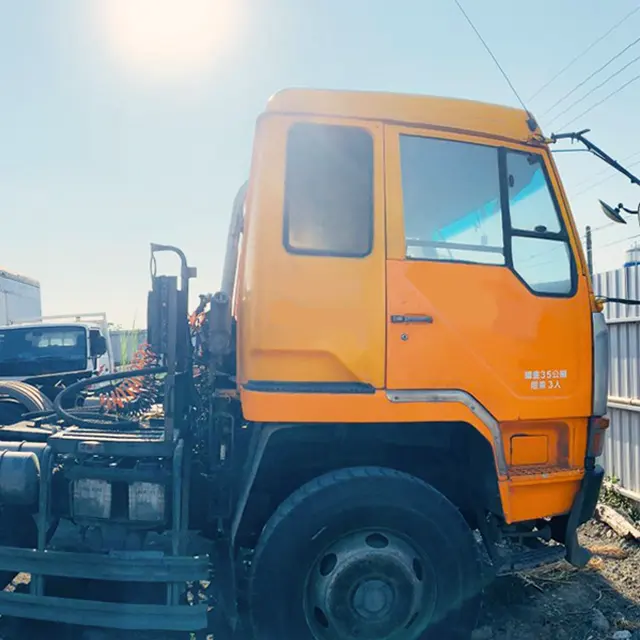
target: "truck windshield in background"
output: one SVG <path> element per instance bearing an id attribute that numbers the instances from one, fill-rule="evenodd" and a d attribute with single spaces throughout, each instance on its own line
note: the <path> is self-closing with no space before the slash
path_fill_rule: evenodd
<path id="1" fill-rule="evenodd" d="M 573 288 L 573 263 L 567 234 L 549 182 L 542 154 L 448 140 L 402 135 L 400 143 L 405 224 L 407 239 L 407 258 L 415 260 L 452 261 L 485 265 L 508 266 L 533 292 L 543 294 L 570 295 Z"/>
<path id="2" fill-rule="evenodd" d="M 44 374 L 84 370 L 87 366 L 87 340 L 85 327 L 12 327 L 0 329 L 0 376 L 8 377 L 15 376 L 33 376 Z"/>

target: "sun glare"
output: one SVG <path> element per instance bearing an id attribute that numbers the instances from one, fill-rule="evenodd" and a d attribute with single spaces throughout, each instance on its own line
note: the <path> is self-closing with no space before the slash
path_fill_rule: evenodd
<path id="1" fill-rule="evenodd" d="M 96 15 L 98 26 L 104 37 L 109 51 L 125 69 L 149 80 L 180 79 L 200 74 L 212 67 L 227 50 L 237 35 L 239 5 L 243 4 L 236 0 L 102 0 L 95 6 L 100 8 Z"/>

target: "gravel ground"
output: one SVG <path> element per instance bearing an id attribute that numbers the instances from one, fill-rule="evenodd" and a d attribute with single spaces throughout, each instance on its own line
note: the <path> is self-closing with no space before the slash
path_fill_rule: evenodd
<path id="1" fill-rule="evenodd" d="M 581 542 L 590 548 L 594 556 L 587 569 L 577 570 L 563 562 L 524 574 L 502 578 L 496 581 L 487 589 L 484 610 L 473 640 L 640 640 L 640 544 L 621 540 L 603 524 L 590 522 L 581 529 Z M 0 640 L 168 640 L 176 637 L 165 633 L 128 633 L 78 628 L 0 618 Z M 28 577 L 21 575 L 16 580 L 15 588 L 22 589 Z"/>
<path id="2" fill-rule="evenodd" d="M 475 632 L 475 640 L 602 640 L 614 638 L 640 640 L 640 544 L 620 540 L 606 525 L 592 521 L 583 526 L 580 533 L 581 542 L 595 554 L 587 568 L 578 570 L 563 562 L 523 574 L 499 579 L 487 590 L 485 607 L 479 629 Z"/>

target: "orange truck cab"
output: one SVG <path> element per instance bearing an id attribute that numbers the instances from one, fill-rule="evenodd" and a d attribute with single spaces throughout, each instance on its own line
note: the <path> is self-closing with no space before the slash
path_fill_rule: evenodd
<path id="1" fill-rule="evenodd" d="M 227 254 L 226 293 L 233 297 L 237 387 L 244 422 L 253 433 L 231 527 L 234 547 L 256 548 L 249 596 L 257 637 L 350 639 L 376 628 L 370 638 L 441 638 L 440 618 L 469 630 L 482 580 L 471 550 L 474 528 L 481 532 L 494 571 L 503 573 L 565 558 L 574 565 L 585 565 L 589 555 L 577 542 L 576 529 L 592 516 L 604 473 L 596 461 L 602 450 L 608 386 L 608 338 L 565 193 L 546 140 L 532 116 L 523 110 L 463 100 L 381 93 L 286 90 L 273 96 L 257 124 L 250 178 L 234 210 L 239 248 Z M 408 610 L 392 603 L 402 589 L 413 596 Z M 459 581 L 443 577 L 445 559 L 450 569 L 458 561 Z M 501 544 L 506 540 L 516 546 L 505 557 Z M 370 576 L 362 567 L 376 565 L 380 576 Z"/>

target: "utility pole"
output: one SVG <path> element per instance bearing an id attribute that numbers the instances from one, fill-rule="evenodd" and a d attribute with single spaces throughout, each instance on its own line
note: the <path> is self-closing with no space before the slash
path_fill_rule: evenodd
<path id="1" fill-rule="evenodd" d="M 593 277 L 593 258 L 592 235 L 592 231 L 590 226 L 586 226 L 586 249 L 588 270 L 591 277 Z"/>

